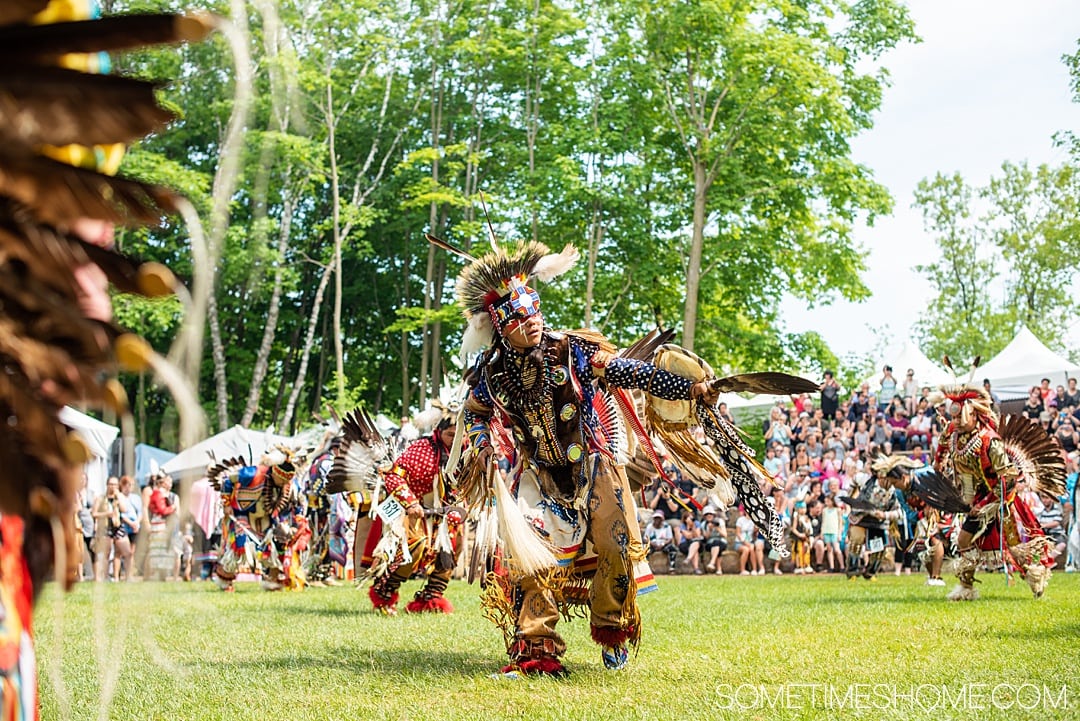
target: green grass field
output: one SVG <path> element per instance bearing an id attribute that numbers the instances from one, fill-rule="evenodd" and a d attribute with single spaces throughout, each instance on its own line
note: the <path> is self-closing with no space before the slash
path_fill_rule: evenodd
<path id="1" fill-rule="evenodd" d="M 448 617 L 402 615 L 391 619 L 370 613 L 365 588 L 313 588 L 300 593 L 264 593 L 254 584 L 241 585 L 235 594 L 223 594 L 210 584 L 84 584 L 68 595 L 47 588 L 37 608 L 36 624 L 43 719 L 161 719 L 165 721 L 228 719 L 418 719 L 422 720 L 571 719 L 1035 719 L 1080 719 L 1080 577 L 1056 573 L 1046 597 L 1035 602 L 1025 586 L 1006 587 L 1001 575 L 983 575 L 982 600 L 960 605 L 944 601 L 945 589 L 924 586 L 920 576 L 849 582 L 840 577 L 662 577 L 660 591 L 640 598 L 645 624 L 640 651 L 623 672 L 606 672 L 583 619 L 559 625 L 568 643 L 569 678 L 510 681 L 488 678 L 505 660 L 500 633 L 479 614 L 476 588 L 454 581 L 448 593 L 458 612 Z M 403 588 L 405 600 L 420 586 L 415 581 Z"/>

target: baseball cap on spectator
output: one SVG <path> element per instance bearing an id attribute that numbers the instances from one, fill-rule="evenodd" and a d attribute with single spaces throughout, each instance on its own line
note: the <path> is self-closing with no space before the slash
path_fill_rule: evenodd
<path id="1" fill-rule="evenodd" d="M 1051 421 L 1051 415 L 1048 411 L 1044 411 L 1040 413 L 1039 420 L 1041 422 L 1047 422 L 1047 423 Z"/>
<path id="2" fill-rule="evenodd" d="M 799 413 L 799 418 L 809 418 L 809 416 L 808 412 L 804 411 L 803 411 Z"/>
<path id="3" fill-rule="evenodd" d="M 716 514 L 716 510 L 711 504 L 705 506 L 702 510 L 702 515 Z"/>
<path id="4" fill-rule="evenodd" d="M 655 511 L 652 515 L 652 518 L 659 518 L 663 519 L 665 517 L 663 512 L 659 511 Z"/>

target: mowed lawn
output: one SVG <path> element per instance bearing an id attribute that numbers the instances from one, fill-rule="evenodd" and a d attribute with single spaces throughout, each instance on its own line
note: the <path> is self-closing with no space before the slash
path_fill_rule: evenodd
<path id="1" fill-rule="evenodd" d="M 43 719 L 275 720 L 414 719 L 426 721 L 520 719 L 936 719 L 1080 719 L 1080 577 L 1058 573 L 1039 602 L 1023 585 L 1006 586 L 1001 575 L 982 575 L 982 601 L 957 605 L 944 601 L 945 589 L 924 586 L 920 576 L 849 582 L 841 577 L 660 577 L 661 590 L 640 598 L 645 630 L 638 654 L 623 672 L 605 671 L 584 619 L 559 624 L 569 646 L 565 661 L 572 672 L 569 678 L 511 681 L 489 677 L 505 660 L 500 632 L 480 615 L 476 587 L 454 581 L 448 593 L 458 611 L 449 617 L 372 614 L 364 588 L 313 588 L 300 593 L 266 593 L 250 583 L 227 595 L 207 583 L 83 584 L 67 595 L 47 588 L 35 618 Z M 419 587 L 416 580 L 404 587 L 406 599 Z"/>

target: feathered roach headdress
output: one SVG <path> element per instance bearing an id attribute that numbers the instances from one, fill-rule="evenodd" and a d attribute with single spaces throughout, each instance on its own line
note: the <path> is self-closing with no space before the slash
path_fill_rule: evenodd
<path id="1" fill-rule="evenodd" d="M 210 15 L 135 15 L 93 20 L 94 2 L 30 0 L 3 3 L 0 9 L 0 52 L 6 68 L 0 79 L 0 416 L 6 422 L 0 437 L 0 512 L 27 518 L 27 555 L 34 584 L 52 567 L 53 541 L 63 534 L 69 568 L 56 570 L 57 577 L 70 582 L 80 557 L 72 518 L 82 463 L 89 459 L 86 444 L 58 420 L 61 407 L 69 401 L 126 415 L 126 396 L 115 376 L 118 368 L 141 369 L 157 361 L 146 342 L 112 324 L 105 280 L 121 291 L 152 295 L 170 294 L 177 283 L 170 272 L 160 265 L 135 261 L 111 251 L 111 224 L 133 225 L 155 224 L 178 207 L 179 197 L 164 189 L 114 176 L 124 144 L 160 129 L 173 115 L 155 102 L 155 84 L 101 73 L 103 52 L 203 38 L 217 23 Z"/>
<path id="2" fill-rule="evenodd" d="M 970 385 L 982 357 L 975 357 L 967 381 L 940 386 L 939 390 L 930 394 L 929 401 L 935 407 L 941 407 L 949 420 L 958 420 L 966 426 L 974 419 L 979 424 L 987 425 L 996 430 L 998 425 L 998 417 L 993 408 L 992 398 L 983 388 Z M 946 354 L 942 362 L 955 378 L 956 374 L 950 359 Z"/>
<path id="3" fill-rule="evenodd" d="M 522 243 L 510 251 L 494 246 L 492 252 L 476 257 L 428 234 L 429 241 L 469 261 L 458 277 L 456 288 L 457 300 L 469 322 L 462 343 L 462 356 L 466 357 L 488 346 L 507 323 L 516 318 L 528 317 L 540 312 L 538 293 L 527 284 L 533 278 L 546 282 L 570 270 L 579 256 L 577 249 L 569 244 L 559 253 L 552 253 L 544 244 L 533 241 Z"/>
<path id="4" fill-rule="evenodd" d="M 905 456 L 893 455 L 879 455 L 871 462 L 871 468 L 878 478 L 888 478 L 895 479 L 900 478 L 905 471 L 913 470 L 917 468 L 921 468 L 923 464 Z"/>
<path id="5" fill-rule="evenodd" d="M 413 422 L 417 429 L 423 433 L 430 433 L 437 429 L 445 428 L 454 423 L 461 408 L 460 404 L 454 399 L 445 401 L 437 398 L 430 401 L 428 408 L 415 416 Z"/>

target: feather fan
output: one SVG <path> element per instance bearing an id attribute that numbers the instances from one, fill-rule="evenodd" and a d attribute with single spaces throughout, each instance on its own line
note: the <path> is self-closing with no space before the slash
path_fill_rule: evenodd
<path id="1" fill-rule="evenodd" d="M 912 471 L 910 491 L 929 505 L 944 513 L 967 513 L 970 509 L 969 505 L 965 503 L 958 489 L 943 476 L 927 465 Z"/>
<path id="2" fill-rule="evenodd" d="M 1065 493 L 1066 468 L 1061 446 L 1042 429 L 1040 425 L 1023 416 L 1010 414 L 1003 419 L 997 429 L 1007 453 L 1023 476 L 1038 491 L 1045 492 L 1057 498 Z"/>
<path id="3" fill-rule="evenodd" d="M 342 419 L 343 439 L 338 449 L 328 476 L 326 491 L 327 495 L 349 491 L 364 491 L 374 487 L 379 470 L 389 466 L 391 462 L 390 446 L 382 436 L 370 415 L 364 408 L 358 407 Z"/>

